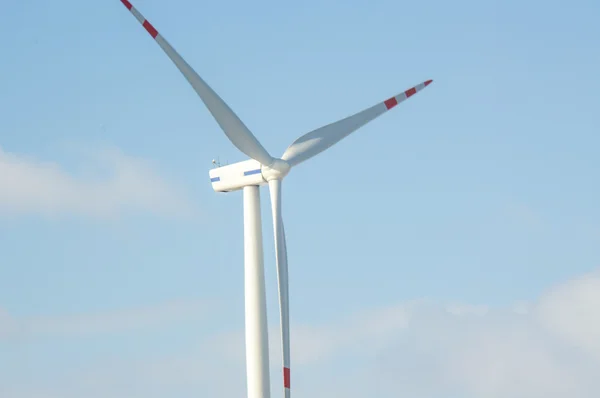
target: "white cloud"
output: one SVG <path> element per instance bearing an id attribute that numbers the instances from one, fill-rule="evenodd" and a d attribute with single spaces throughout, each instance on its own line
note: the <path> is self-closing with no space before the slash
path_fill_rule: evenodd
<path id="1" fill-rule="evenodd" d="M 555 398 L 562 397 L 593 398 L 600 389 L 600 351 L 600 273 L 591 273 L 550 289 L 536 301 L 527 303 L 519 302 L 504 308 L 456 303 L 445 304 L 426 300 L 418 300 L 364 312 L 318 325 L 293 325 L 292 387 L 294 396 L 317 398 L 331 396 L 354 398 L 369 396 L 413 396 L 421 398 L 448 397 L 477 398 Z M 193 345 L 176 355 L 143 362 L 123 362 L 110 367 L 100 365 L 89 372 L 72 371 L 66 379 L 42 391 L 34 375 L 31 380 L 42 396 L 79 396 L 144 397 L 209 395 L 217 398 L 245 394 L 243 331 L 228 335 L 218 335 Z M 278 327 L 271 328 L 272 370 L 272 396 L 281 396 L 281 387 Z M 34 394 L 10 385 L 13 398 L 30 398 Z"/>
<path id="2" fill-rule="evenodd" d="M 505 309 L 488 309 L 468 312 L 455 310 L 455 306 L 424 304 L 411 310 L 411 320 L 407 328 L 396 331 L 394 343 L 379 351 L 376 369 L 380 371 L 384 369 L 387 380 L 398 379 L 396 389 L 401 395 L 410 394 L 422 397 L 435 397 L 451 392 L 466 397 L 500 398 L 541 397 L 549 398 L 570 396 L 580 398 L 596 396 L 600 386 L 597 376 L 600 370 L 600 274 L 592 273 L 551 289 L 537 301 L 528 305 L 522 303 Z M 385 382 L 387 390 L 393 391 L 393 382 Z"/>
<path id="3" fill-rule="evenodd" d="M 583 353 L 588 353 L 595 356 L 600 362 L 600 271 L 573 280 L 566 284 L 557 287 L 551 290 L 543 297 L 538 306 L 535 314 L 539 323 L 554 334 Z"/>
<path id="4" fill-rule="evenodd" d="M 0 148 L 0 212 L 6 214 L 41 214 L 46 216 L 77 215 L 89 216 L 97 218 L 113 218 L 126 212 L 143 211 L 168 216 L 179 216 L 191 214 L 192 207 L 180 188 L 164 179 L 147 161 L 126 155 L 115 149 L 107 149 L 86 153 L 85 160 L 80 169 L 88 171 L 77 174 L 68 172 L 57 163 L 44 161 L 21 155 L 7 152 Z"/>

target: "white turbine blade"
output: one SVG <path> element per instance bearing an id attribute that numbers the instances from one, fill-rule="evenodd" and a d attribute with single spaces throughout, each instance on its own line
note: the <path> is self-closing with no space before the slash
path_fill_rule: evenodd
<path id="1" fill-rule="evenodd" d="M 429 80 L 412 88 L 362 111 L 338 121 L 327 125 L 312 131 L 300 137 L 289 146 L 281 158 L 287 161 L 292 167 L 316 155 L 335 144 L 350 134 L 395 106 L 401 102 L 407 99 L 430 84 L 433 80 Z"/>
<path id="2" fill-rule="evenodd" d="M 264 165 L 270 165 L 274 160 L 251 132 L 231 109 L 193 69 L 158 32 L 128 0 L 120 0 L 126 7 L 143 26 L 178 68 L 194 89 L 229 139 L 237 148 L 248 156 L 258 161 Z"/>
<path id="3" fill-rule="evenodd" d="M 287 250 L 284 226 L 282 218 L 281 196 L 281 180 L 269 180 L 269 186 L 271 198 L 276 254 L 276 260 L 278 280 L 281 325 L 283 364 L 283 373 L 285 398 L 290 398 L 290 342 L 289 319 L 289 302 Z"/>

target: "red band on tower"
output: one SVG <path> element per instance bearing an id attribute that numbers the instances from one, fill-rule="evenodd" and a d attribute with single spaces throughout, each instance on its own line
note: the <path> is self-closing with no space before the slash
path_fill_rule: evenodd
<path id="1" fill-rule="evenodd" d="M 284 380 L 284 387 L 289 389 L 290 387 L 290 369 L 285 367 L 283 368 Z"/>

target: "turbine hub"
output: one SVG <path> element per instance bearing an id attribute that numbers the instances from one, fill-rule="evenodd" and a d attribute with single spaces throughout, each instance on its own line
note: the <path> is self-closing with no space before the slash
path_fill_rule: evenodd
<path id="1" fill-rule="evenodd" d="M 261 168 L 261 172 L 265 180 L 268 181 L 276 179 L 282 180 L 289 172 L 291 168 L 290 164 L 286 161 L 281 159 L 275 159 L 272 164 L 268 166 L 262 165 Z"/>

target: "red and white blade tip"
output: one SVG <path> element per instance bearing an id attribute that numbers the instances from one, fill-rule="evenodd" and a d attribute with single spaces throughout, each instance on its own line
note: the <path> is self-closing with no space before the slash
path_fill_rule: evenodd
<path id="1" fill-rule="evenodd" d="M 157 35 L 158 37 L 158 32 L 151 23 L 142 16 L 132 5 L 128 0 L 121 0 L 121 1 L 125 6 L 126 8 L 132 12 L 137 19 L 141 22 L 143 26 L 152 37 L 156 39 Z"/>
<path id="2" fill-rule="evenodd" d="M 401 102 L 415 94 L 433 82 L 434 81 L 430 79 L 418 85 L 413 87 L 394 97 L 392 97 L 384 101 L 385 106 L 388 110 L 392 108 L 397 105 Z"/>

